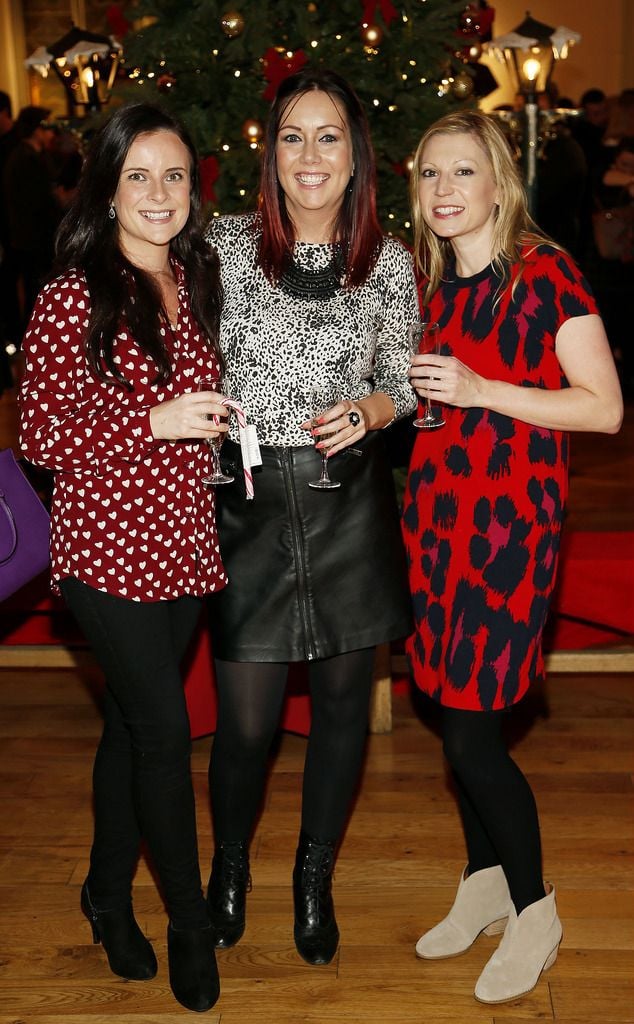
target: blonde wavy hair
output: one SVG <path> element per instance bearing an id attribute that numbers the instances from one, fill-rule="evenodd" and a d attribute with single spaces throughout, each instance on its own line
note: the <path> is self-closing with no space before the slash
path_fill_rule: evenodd
<path id="1" fill-rule="evenodd" d="M 501 280 L 497 301 L 508 280 L 510 264 L 520 263 L 520 272 L 513 283 L 515 288 L 521 276 L 524 263 L 521 253 L 526 246 L 534 247 L 546 241 L 558 248 L 537 226 L 528 212 L 526 194 L 506 137 L 495 118 L 477 111 L 469 110 L 448 114 L 432 124 L 425 132 L 420 140 L 414 158 L 410 180 L 410 197 L 414 228 L 414 252 L 417 268 L 426 280 L 425 301 L 429 300 L 441 283 L 446 266 L 453 255 L 451 242 L 437 236 L 423 218 L 419 195 L 419 174 L 424 148 L 431 138 L 440 134 L 469 134 L 476 140 L 487 157 L 497 189 L 499 201 L 492 242 L 492 263 Z"/>

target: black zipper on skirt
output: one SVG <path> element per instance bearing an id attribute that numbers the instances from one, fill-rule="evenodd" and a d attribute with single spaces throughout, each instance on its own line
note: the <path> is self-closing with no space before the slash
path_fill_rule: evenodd
<path id="1" fill-rule="evenodd" d="M 286 448 L 281 450 L 281 462 L 290 515 L 290 522 L 291 534 L 296 566 L 298 602 L 304 633 L 307 660 L 314 660 L 317 656 L 311 625 L 310 611 L 307 600 L 306 581 L 307 577 L 300 517 L 296 494 L 295 483 L 290 454 Z"/>

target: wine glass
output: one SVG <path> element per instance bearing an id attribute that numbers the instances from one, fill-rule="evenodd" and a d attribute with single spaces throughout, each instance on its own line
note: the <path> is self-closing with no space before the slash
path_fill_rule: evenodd
<path id="1" fill-rule="evenodd" d="M 408 326 L 408 339 L 411 356 L 418 354 L 438 354 L 440 345 L 440 329 L 438 323 L 427 321 L 417 321 Z M 419 429 L 436 429 L 445 425 L 445 420 L 433 410 L 430 398 L 428 394 L 425 399 L 425 412 L 423 417 L 414 419 L 413 426 Z M 431 376 L 426 380 L 433 380 Z"/>
<path id="2" fill-rule="evenodd" d="M 339 400 L 339 394 L 330 386 L 312 388 L 309 396 L 312 425 L 314 429 L 318 425 L 317 421 L 322 414 L 336 404 Z M 335 489 L 341 486 L 340 481 L 330 480 L 328 469 L 328 457 L 326 449 L 320 449 L 322 464 L 321 474 L 318 480 L 310 481 L 308 486 L 315 489 L 326 490 Z M 315 443 L 333 435 L 336 431 L 332 430 L 315 436 Z"/>
<path id="3" fill-rule="evenodd" d="M 207 486 L 212 486 L 234 482 L 234 477 L 223 473 L 220 462 L 220 451 L 224 438 L 224 433 L 214 438 L 207 438 L 206 442 L 211 451 L 212 459 L 212 471 L 210 475 L 203 478 L 202 483 Z M 202 392 L 222 392 L 222 379 L 218 376 L 201 377 L 197 382 L 197 391 Z M 209 418 L 218 422 L 219 417 L 210 416 Z"/>

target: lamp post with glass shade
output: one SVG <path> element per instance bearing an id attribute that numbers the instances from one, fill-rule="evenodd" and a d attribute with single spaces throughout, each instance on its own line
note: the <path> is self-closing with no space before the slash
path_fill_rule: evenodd
<path id="1" fill-rule="evenodd" d="M 569 47 L 581 39 L 580 34 L 563 26 L 555 28 L 532 18 L 528 12 L 524 21 L 509 33 L 493 39 L 484 46 L 509 68 L 517 89 L 524 98 L 524 127 L 523 152 L 525 180 L 530 215 L 535 217 L 537 202 L 537 154 L 539 137 L 538 130 L 538 94 L 547 92 L 555 61 L 567 57 Z"/>
<path id="2" fill-rule="evenodd" d="M 96 113 L 108 102 L 114 82 L 122 48 L 113 37 L 91 32 L 73 25 L 69 32 L 52 44 L 38 47 L 25 61 L 26 66 L 32 68 L 46 79 L 51 69 L 63 85 L 66 94 L 68 117 L 72 117 L 77 112 Z"/>

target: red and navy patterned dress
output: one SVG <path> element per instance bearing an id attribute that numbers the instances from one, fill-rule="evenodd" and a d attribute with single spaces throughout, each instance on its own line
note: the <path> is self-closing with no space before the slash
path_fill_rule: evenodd
<path id="1" fill-rule="evenodd" d="M 543 428 L 481 408 L 444 407 L 445 427 L 431 431 L 419 431 L 412 456 L 404 502 L 403 519 L 416 627 L 406 646 L 416 685 L 441 704 L 464 710 L 497 710 L 517 702 L 543 671 L 541 636 L 553 588 L 567 485 L 568 434 Z M 508 286 L 494 306 L 499 279 L 490 267 L 470 278 L 453 278 L 443 283 L 430 302 L 429 314 L 441 327 L 442 353 L 455 356 L 480 375 L 526 387 L 557 389 L 568 386 L 554 351 L 557 332 L 566 319 L 598 312 L 586 282 L 568 256 L 546 244 L 525 252 L 526 265 L 512 297 Z M 516 279 L 519 267 L 512 267 L 511 278 Z"/>

